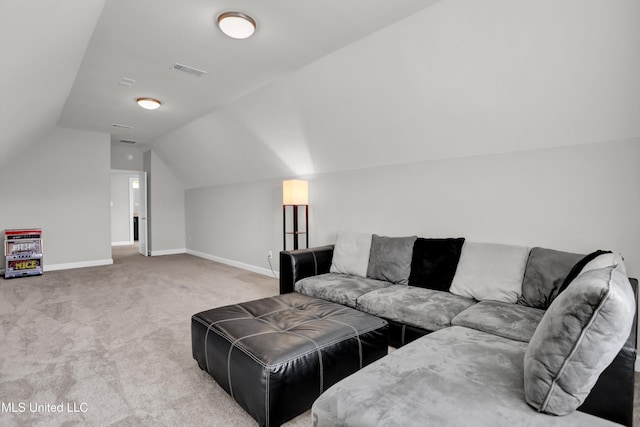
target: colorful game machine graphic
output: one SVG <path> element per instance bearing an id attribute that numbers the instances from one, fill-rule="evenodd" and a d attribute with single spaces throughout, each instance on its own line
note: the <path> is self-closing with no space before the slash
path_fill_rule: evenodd
<path id="1" fill-rule="evenodd" d="M 5 237 L 4 241 L 5 263 L 5 271 L 4 275 L 5 279 L 43 274 L 43 259 L 42 230 L 38 228 L 31 228 L 29 229 L 10 229 L 4 231 Z"/>

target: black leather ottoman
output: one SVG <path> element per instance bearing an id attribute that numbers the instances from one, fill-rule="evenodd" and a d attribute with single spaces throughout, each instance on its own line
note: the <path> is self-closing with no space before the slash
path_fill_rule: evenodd
<path id="1" fill-rule="evenodd" d="M 336 382 L 387 354 L 388 325 L 386 321 L 341 305 L 295 293 L 290 293 L 239 304 L 216 308 L 193 315 L 191 324 L 193 356 L 200 368 L 207 371 L 261 426 L 277 426 L 307 410 L 321 393 Z"/>

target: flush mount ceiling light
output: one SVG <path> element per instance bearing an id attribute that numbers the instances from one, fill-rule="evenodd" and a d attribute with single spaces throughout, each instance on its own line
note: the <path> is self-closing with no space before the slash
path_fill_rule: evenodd
<path id="1" fill-rule="evenodd" d="M 149 110 L 154 110 L 160 107 L 161 103 L 159 100 L 151 98 L 139 98 L 136 100 L 138 105 L 143 108 Z"/>
<path id="2" fill-rule="evenodd" d="M 218 25 L 221 31 L 228 36 L 235 39 L 245 39 L 250 37 L 256 31 L 256 22 L 248 15 L 238 12 L 225 12 L 218 16 Z"/>

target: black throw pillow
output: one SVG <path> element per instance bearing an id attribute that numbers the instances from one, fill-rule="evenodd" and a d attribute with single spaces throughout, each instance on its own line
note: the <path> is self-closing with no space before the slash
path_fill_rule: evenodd
<path id="1" fill-rule="evenodd" d="M 551 299 L 552 301 L 566 289 L 569 285 L 580 273 L 585 266 L 591 261 L 597 257 L 603 254 L 611 253 L 611 251 L 597 250 L 587 255 L 575 264 L 569 273 L 560 286 L 553 291 Z"/>
<path id="2" fill-rule="evenodd" d="M 411 264 L 411 268 L 408 285 L 413 286 L 444 291 L 448 291 L 456 271 L 462 248 L 465 238 L 451 238 L 435 239 L 417 238 L 414 245 Z"/>

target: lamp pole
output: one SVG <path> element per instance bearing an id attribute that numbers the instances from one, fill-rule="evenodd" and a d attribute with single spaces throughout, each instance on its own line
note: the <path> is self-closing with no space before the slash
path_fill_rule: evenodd
<path id="1" fill-rule="evenodd" d="M 298 226 L 298 205 L 294 205 L 293 208 L 293 237 L 294 241 L 293 242 L 293 246 L 294 250 L 298 250 L 298 237 L 299 233 Z"/>
<path id="2" fill-rule="evenodd" d="M 288 180 L 283 182 L 283 247 L 286 251 L 286 234 L 292 234 L 293 238 L 293 249 L 296 250 L 300 247 L 298 239 L 300 234 L 306 234 L 306 247 L 309 248 L 308 225 L 308 182 L 303 180 Z M 293 218 L 292 222 L 293 228 L 293 232 L 286 232 L 287 223 L 286 219 L 287 211 L 287 206 L 291 206 L 293 211 Z M 305 206 L 305 231 L 301 232 L 299 229 L 299 206 Z"/>

